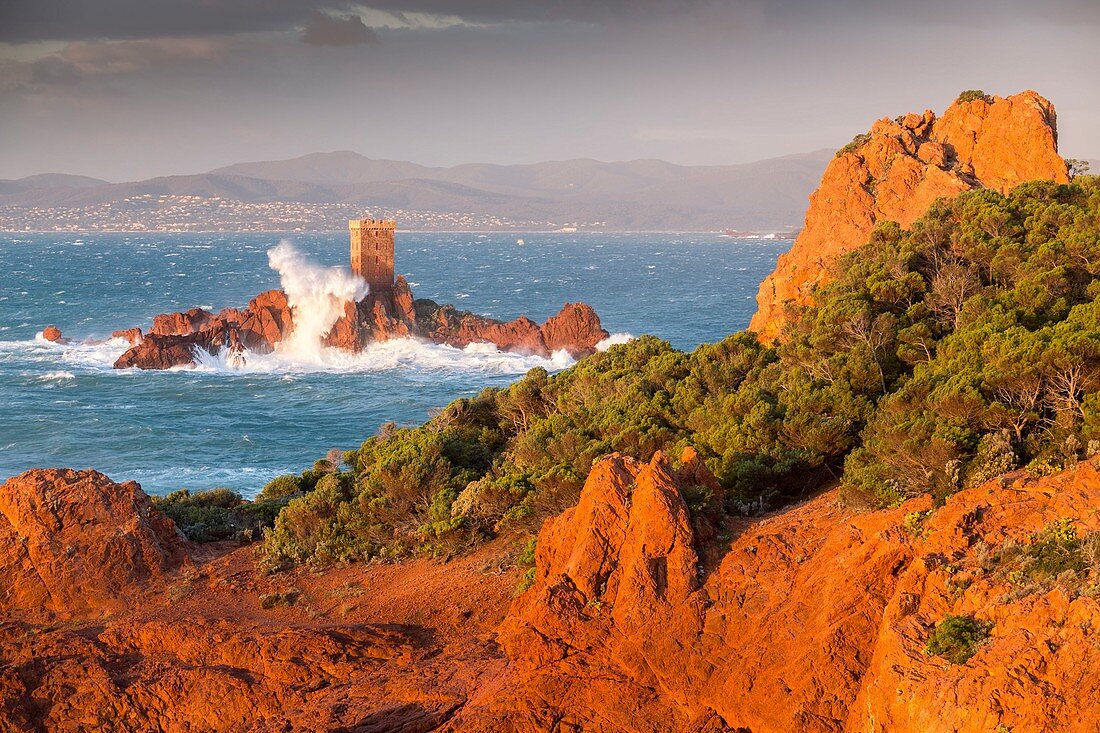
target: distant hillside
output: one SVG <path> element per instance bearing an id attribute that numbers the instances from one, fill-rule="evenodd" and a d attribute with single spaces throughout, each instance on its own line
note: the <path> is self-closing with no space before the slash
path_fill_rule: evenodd
<path id="1" fill-rule="evenodd" d="M 19 193 L 29 191 L 39 191 L 63 188 L 85 188 L 106 185 L 106 181 L 86 176 L 52 173 L 45 173 L 14 180 L 0 180 L 0 195 Z"/>
<path id="2" fill-rule="evenodd" d="M 316 153 L 289 160 L 241 163 L 198 175 L 160 177 L 143 181 L 113 184 L 75 177 L 55 177 L 54 185 L 30 185 L 23 181 L 0 182 L 0 206 L 85 208 L 145 195 L 218 197 L 250 203 L 285 202 L 351 204 L 363 207 L 465 213 L 561 223 L 597 223 L 612 229 L 778 229 L 799 226 L 811 191 L 834 152 L 820 151 L 730 166 L 681 166 L 657 160 L 610 162 L 580 159 L 521 165 L 468 164 L 447 168 L 433 168 L 407 162 L 370 159 L 353 152 Z"/>

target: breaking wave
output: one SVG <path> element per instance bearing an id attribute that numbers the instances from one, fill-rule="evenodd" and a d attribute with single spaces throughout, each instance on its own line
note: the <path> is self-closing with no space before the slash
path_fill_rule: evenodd
<path id="1" fill-rule="evenodd" d="M 289 241 L 284 240 L 268 251 L 269 266 L 279 273 L 281 284 L 293 313 L 294 329 L 279 348 L 284 353 L 312 359 L 317 357 L 322 349 L 322 340 L 344 312 L 345 303 L 361 301 L 368 293 L 367 283 L 360 277 L 344 267 L 324 267 L 313 262 L 296 249 Z"/>

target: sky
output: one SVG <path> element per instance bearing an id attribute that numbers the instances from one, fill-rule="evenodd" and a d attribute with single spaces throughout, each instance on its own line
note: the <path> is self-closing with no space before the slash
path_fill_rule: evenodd
<path id="1" fill-rule="evenodd" d="M 0 179 L 60 171 L 119 181 L 204 171 L 240 161 L 288 158 L 316 151 L 353 150 L 367 156 L 443 166 L 469 162 L 516 163 L 587 157 L 603 160 L 658 158 L 684 164 L 728 164 L 841 146 L 880 117 L 945 107 L 965 88 L 1006 95 L 1032 87 L 1052 100 L 1058 110 L 1061 152 L 1066 157 L 1100 158 L 1100 0 L 594 0 L 425 0 L 354 3 L 337 0 L 0 0 Z"/>

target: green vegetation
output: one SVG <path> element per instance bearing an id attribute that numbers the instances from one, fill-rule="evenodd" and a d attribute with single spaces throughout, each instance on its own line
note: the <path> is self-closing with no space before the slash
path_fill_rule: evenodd
<path id="1" fill-rule="evenodd" d="M 988 637 L 991 625 L 980 622 L 969 616 L 957 616 L 948 614 L 934 629 L 927 642 L 925 651 L 928 655 L 939 656 L 954 664 L 965 664 L 976 652 L 981 642 Z"/>
<path id="2" fill-rule="evenodd" d="M 278 476 L 267 483 L 259 493 L 258 497 L 264 499 L 278 499 L 288 497 L 299 493 L 303 490 L 302 479 L 299 475 L 293 474 L 287 474 Z"/>
<path id="3" fill-rule="evenodd" d="M 736 512 L 776 506 L 804 496 L 829 480 L 842 479 L 842 496 L 853 505 L 887 506 L 929 491 L 938 499 L 1022 465 L 1060 467 L 1100 449 L 1100 182 L 1088 176 L 1067 185 L 1037 182 L 1020 186 L 1008 196 L 981 189 L 935 205 L 908 232 L 889 222 L 877 228 L 867 245 L 838 261 L 829 283 L 789 329 L 783 345 L 764 348 L 747 332 L 685 354 L 650 336 L 601 352 L 554 376 L 537 368 L 511 386 L 455 401 L 419 428 L 386 428 L 343 456 L 343 471 L 331 462 L 295 478 L 302 495 L 292 498 L 265 539 L 272 560 L 321 563 L 457 552 L 508 529 L 531 533 L 543 519 L 574 503 L 594 460 L 614 450 L 646 460 L 658 449 L 675 455 L 691 444 L 720 481 L 724 496 L 691 495 L 692 510 Z"/>
<path id="4" fill-rule="evenodd" d="M 262 528 L 271 527 L 285 502 L 245 502 L 238 493 L 223 488 L 193 493 L 186 489 L 174 492 L 164 497 L 152 497 L 153 504 L 174 522 L 189 540 L 200 543 L 233 538 L 244 540 L 259 539 Z"/>
<path id="5" fill-rule="evenodd" d="M 961 103 L 968 103 L 979 99 L 987 101 L 991 101 L 991 98 L 983 90 L 966 90 L 959 94 L 955 102 L 956 104 Z"/>
<path id="6" fill-rule="evenodd" d="M 1079 159 L 1065 159 L 1067 167 L 1067 174 L 1071 180 L 1090 172 L 1090 161 Z"/>
<path id="7" fill-rule="evenodd" d="M 517 586 L 515 595 L 520 595 L 534 584 L 536 569 L 536 560 L 537 538 L 531 538 L 525 546 L 523 550 L 517 558 L 515 564 L 517 568 L 523 570 L 523 574 Z"/>
<path id="8" fill-rule="evenodd" d="M 868 134 L 865 133 L 856 135 L 853 140 L 841 148 L 837 150 L 835 157 L 840 157 L 846 154 L 855 152 L 868 142 L 872 137 Z"/>
<path id="9" fill-rule="evenodd" d="M 1022 594 L 1038 591 L 1046 591 L 1056 586 L 1073 593 L 1095 592 L 1100 578 L 1100 532 L 1090 532 L 1081 537 L 1070 519 L 1064 518 L 1048 525 L 1040 532 L 1033 535 L 1029 544 L 1008 543 L 999 549 L 991 564 L 991 568 L 1018 586 Z"/>

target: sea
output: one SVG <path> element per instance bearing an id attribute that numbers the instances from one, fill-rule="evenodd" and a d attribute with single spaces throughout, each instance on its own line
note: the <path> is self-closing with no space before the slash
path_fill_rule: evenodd
<path id="1" fill-rule="evenodd" d="M 137 326 L 148 329 L 155 314 L 198 307 L 244 306 L 254 294 L 280 286 L 280 274 L 269 266 L 268 252 L 284 239 L 316 266 L 346 267 L 348 255 L 347 233 L 294 235 L 217 233 L 96 234 L 0 234 L 0 480 L 36 467 L 96 468 L 117 481 L 137 480 L 150 494 L 227 487 L 250 497 L 275 475 L 302 471 L 333 448 L 353 449 L 386 423 L 417 424 L 454 399 L 513 382 L 534 366 L 557 372 L 573 362 L 564 352 L 547 359 L 500 352 L 487 344 L 460 349 L 403 339 L 374 345 L 357 354 L 325 350 L 310 354 L 256 356 L 236 370 L 217 358 L 204 359 L 197 367 L 166 371 L 114 370 L 111 365 L 129 344 L 109 336 L 114 330 Z M 524 314 L 540 322 L 569 301 L 584 301 L 595 307 L 614 343 L 650 333 L 686 351 L 746 327 L 754 310 L 756 289 L 790 242 L 703 234 L 631 233 L 397 233 L 396 270 L 407 277 L 415 295 L 505 321 Z M 69 343 L 53 344 L 40 337 L 45 325 L 58 326 Z"/>

